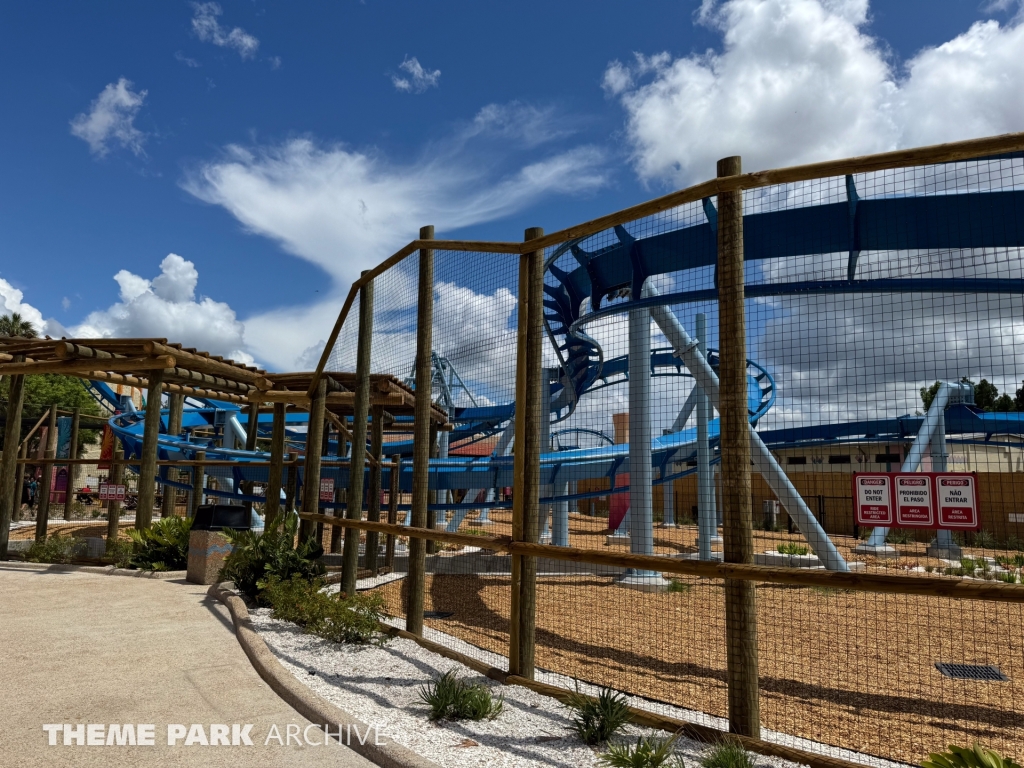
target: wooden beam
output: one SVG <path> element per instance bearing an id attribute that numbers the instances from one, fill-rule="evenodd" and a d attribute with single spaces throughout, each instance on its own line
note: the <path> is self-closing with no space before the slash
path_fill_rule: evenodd
<path id="1" fill-rule="evenodd" d="M 141 357 L 110 359 L 98 364 L 95 359 L 78 359 L 72 360 L 12 363 L 0 363 L 0 375 L 25 375 L 48 374 L 78 375 L 90 372 L 99 367 L 103 370 L 118 373 L 132 373 L 138 371 L 160 370 L 175 367 L 176 360 L 173 356 L 162 355 L 153 357 Z"/>
<path id="2" fill-rule="evenodd" d="M 35 532 L 35 541 L 41 543 L 46 540 L 50 505 L 50 490 L 54 468 L 53 463 L 46 463 L 44 467 L 40 485 Z M 55 461 L 58 435 L 57 424 L 57 408 L 55 404 L 50 407 L 44 456 L 48 461 Z"/>
<path id="3" fill-rule="evenodd" d="M 148 354 L 174 356 L 183 365 L 191 370 L 209 374 L 247 383 L 258 388 L 266 382 L 265 373 L 258 371 L 252 371 L 245 367 L 187 351 L 154 341 L 148 341 L 143 344 L 144 351 Z"/>
<path id="4" fill-rule="evenodd" d="M 169 393 L 179 394 L 199 398 L 210 398 L 238 404 L 248 404 L 251 399 L 235 394 L 177 384 L 165 384 L 164 389 Z M 140 389 L 148 389 L 148 379 L 141 377 L 97 371 L 93 371 L 86 374 L 80 374 L 80 378 L 104 381 L 131 386 Z"/>

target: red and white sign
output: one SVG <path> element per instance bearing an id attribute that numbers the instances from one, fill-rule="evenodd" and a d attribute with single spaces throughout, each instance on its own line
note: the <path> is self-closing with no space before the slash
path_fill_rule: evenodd
<path id="1" fill-rule="evenodd" d="M 853 496 L 857 526 L 976 530 L 980 525 L 977 479 L 973 473 L 853 473 Z"/>
<path id="2" fill-rule="evenodd" d="M 334 480 L 331 478 L 321 478 L 320 483 L 320 488 L 319 501 L 330 502 L 334 501 Z"/>
<path id="3" fill-rule="evenodd" d="M 891 478 L 886 474 L 857 474 L 854 478 L 854 501 L 856 513 L 857 525 L 891 527 L 893 523 L 892 486 Z"/>
<path id="4" fill-rule="evenodd" d="M 126 486 L 121 484 L 117 484 L 99 483 L 99 493 L 98 498 L 102 501 L 124 501 L 126 497 Z"/>
<path id="5" fill-rule="evenodd" d="M 932 477 L 925 473 L 914 473 L 912 474 L 895 474 L 893 483 L 895 495 L 896 517 L 896 527 L 915 527 L 932 528 L 935 521 Z"/>
<path id="6" fill-rule="evenodd" d="M 939 526 L 943 528 L 964 529 L 977 529 L 980 525 L 977 496 L 976 477 L 971 474 L 946 474 L 938 474 L 935 479 Z"/>

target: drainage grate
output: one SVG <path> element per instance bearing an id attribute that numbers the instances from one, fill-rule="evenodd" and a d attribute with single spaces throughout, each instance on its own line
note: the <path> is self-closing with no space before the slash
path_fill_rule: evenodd
<path id="1" fill-rule="evenodd" d="M 1009 681 L 1008 677 L 995 666 L 991 665 L 976 665 L 953 663 L 935 663 L 936 667 L 941 674 L 949 678 L 982 681 L 998 681 L 1002 682 Z"/>
<path id="2" fill-rule="evenodd" d="M 424 611 L 423 616 L 426 619 L 443 619 L 448 618 L 454 615 L 453 612 L 437 611 Z"/>

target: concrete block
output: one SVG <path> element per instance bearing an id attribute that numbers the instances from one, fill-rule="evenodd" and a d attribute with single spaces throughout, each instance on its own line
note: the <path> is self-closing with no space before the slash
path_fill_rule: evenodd
<path id="1" fill-rule="evenodd" d="M 187 570 L 187 582 L 207 585 L 216 583 L 218 574 L 225 560 L 232 550 L 232 545 L 224 534 L 218 531 L 193 530 L 190 534 Z"/>

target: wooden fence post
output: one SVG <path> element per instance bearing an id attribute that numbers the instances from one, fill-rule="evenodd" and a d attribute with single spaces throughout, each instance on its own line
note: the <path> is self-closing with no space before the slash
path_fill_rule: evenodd
<path id="1" fill-rule="evenodd" d="M 373 327 L 373 280 L 361 285 L 360 294 L 355 392 L 352 431 L 352 448 L 346 510 L 346 518 L 356 520 L 362 519 L 364 489 L 367 421 L 369 413 L 370 387 L 370 374 Z M 354 527 L 345 530 L 341 591 L 350 596 L 355 594 L 357 578 L 360 531 Z"/>
<path id="2" fill-rule="evenodd" d="M 199 507 L 204 501 L 205 477 L 205 470 L 202 462 L 204 462 L 206 457 L 205 451 L 195 451 L 195 463 L 192 472 L 192 487 L 191 510 L 190 517 L 195 517 L 198 511 Z"/>
<path id="3" fill-rule="evenodd" d="M 14 375 L 10 377 L 7 417 L 4 434 L 4 448 L 0 462 L 0 560 L 7 560 L 7 552 L 13 509 L 14 505 L 20 502 L 20 489 L 15 489 L 18 448 L 20 443 L 22 410 L 23 406 L 25 377 L 21 375 Z M 15 355 L 12 362 L 24 362 L 24 356 Z"/>
<path id="4" fill-rule="evenodd" d="M 269 530 L 280 512 L 280 491 L 281 493 L 285 445 L 286 407 L 285 403 L 275 403 L 273 407 L 273 428 L 271 442 L 270 465 L 268 469 L 268 481 L 265 498 L 264 513 L 264 530 Z"/>
<path id="5" fill-rule="evenodd" d="M 119 523 L 121 507 L 121 502 L 117 500 L 109 500 L 107 509 L 108 519 L 107 536 L 105 546 L 106 553 L 110 554 L 119 535 Z M 108 483 L 113 486 L 121 484 L 124 471 L 123 459 L 124 455 L 123 448 L 115 443 L 110 472 L 108 478 Z"/>
<path id="6" fill-rule="evenodd" d="M 161 423 L 161 410 L 163 370 L 152 370 L 149 375 L 149 383 L 147 395 L 142 448 L 140 461 L 135 528 L 140 531 L 151 527 L 155 500 L 155 485 L 158 442 Z"/>
<path id="7" fill-rule="evenodd" d="M 304 465 L 302 488 L 302 512 L 309 514 L 319 513 L 319 498 L 322 450 L 322 440 L 324 428 L 326 399 L 327 395 L 327 377 L 320 377 L 318 384 L 310 403 L 309 416 L 305 446 Z M 315 523 L 304 519 L 300 524 L 300 541 L 314 535 Z"/>
<path id="8" fill-rule="evenodd" d="M 185 396 L 182 394 L 176 393 L 169 395 L 169 408 L 167 434 L 175 437 L 179 437 L 182 431 L 183 408 Z"/>
<path id="9" fill-rule="evenodd" d="M 288 466 L 285 491 L 286 495 L 286 506 L 285 513 L 289 514 L 295 510 L 296 506 L 296 499 L 298 492 L 298 453 L 294 451 L 290 451 L 287 455 L 288 459 Z"/>
<path id="10" fill-rule="evenodd" d="M 67 521 L 71 520 L 72 508 L 74 501 L 74 490 L 79 472 L 79 465 L 71 462 L 67 467 L 67 482 L 65 496 L 63 519 Z M 78 459 L 78 448 L 80 425 L 80 408 L 77 406 L 72 409 L 72 418 L 68 457 L 73 462 Z"/>
<path id="11" fill-rule="evenodd" d="M 383 460 L 382 451 L 384 411 L 383 406 L 377 405 L 372 407 L 371 438 L 371 464 L 369 472 L 369 482 L 367 492 L 367 520 L 374 522 L 380 522 L 382 466 Z M 368 531 L 366 535 L 365 558 L 365 567 L 370 571 L 372 575 L 376 575 L 378 566 L 378 556 L 379 534 L 373 531 Z"/>
<path id="12" fill-rule="evenodd" d="M 49 513 L 51 502 L 51 488 L 54 469 L 54 463 L 45 463 L 39 493 L 39 501 L 37 511 L 35 538 L 37 542 L 45 541 L 47 534 Z M 44 453 L 44 459 L 55 459 L 58 442 L 57 425 L 57 406 L 55 402 L 50 409 L 47 431 L 46 446 Z"/>
<path id="13" fill-rule="evenodd" d="M 541 378 L 542 325 L 543 251 L 535 251 L 521 255 L 519 267 L 517 348 L 514 473 L 519 485 L 513 489 L 512 538 L 516 541 L 537 543 L 539 536 L 539 474 Z M 513 554 L 511 565 L 511 594 L 509 664 L 510 673 L 533 679 L 534 657 L 536 594 L 536 558 Z M 524 239 L 528 241 L 544 236 L 541 228 L 526 229 Z"/>
<path id="14" fill-rule="evenodd" d="M 398 508 L 400 496 L 400 480 L 401 456 L 396 454 L 392 458 L 390 473 L 388 513 L 387 520 L 389 524 L 396 525 L 398 521 Z M 384 564 L 387 569 L 393 570 L 396 538 L 394 534 L 388 534 L 385 543 L 385 559 Z"/>
<path id="15" fill-rule="evenodd" d="M 432 386 L 431 366 L 433 309 L 433 267 L 434 253 L 432 249 L 420 249 L 419 256 L 417 326 L 417 342 L 415 366 L 414 440 L 412 498 L 412 526 L 425 528 L 427 520 L 430 444 L 430 429 Z M 404 582 L 407 590 L 406 628 L 409 633 L 422 635 L 424 602 L 426 541 L 411 536 L 409 544 L 408 575 Z M 435 236 L 433 226 L 427 226 L 420 229 L 420 240 L 432 240 Z"/>
<path id="16" fill-rule="evenodd" d="M 11 521 L 20 521 L 21 517 L 21 500 L 24 487 L 26 468 L 26 460 L 28 456 L 28 438 L 20 446 L 14 490 L 14 501 L 11 512 Z"/>
<path id="17" fill-rule="evenodd" d="M 743 211 L 743 191 L 738 189 L 718 194 L 718 229 L 717 233 L 720 335 L 720 397 L 723 506 L 723 560 L 728 563 L 753 564 L 752 518 L 745 322 Z M 725 583 L 726 637 L 729 732 L 756 738 L 760 737 L 756 603 L 755 582 L 727 579 Z M 741 174 L 741 158 L 730 157 L 718 161 L 719 178 Z"/>

